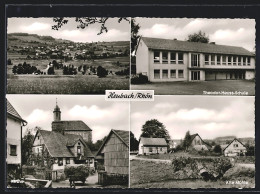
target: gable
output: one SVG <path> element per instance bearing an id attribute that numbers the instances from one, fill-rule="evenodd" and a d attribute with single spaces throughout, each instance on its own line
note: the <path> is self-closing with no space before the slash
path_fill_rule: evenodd
<path id="1" fill-rule="evenodd" d="M 234 149 L 241 149 L 245 150 L 246 149 L 245 145 L 241 143 L 238 139 L 234 139 L 223 151 L 227 150 L 228 148 L 228 150 L 232 149 L 236 150 Z"/>

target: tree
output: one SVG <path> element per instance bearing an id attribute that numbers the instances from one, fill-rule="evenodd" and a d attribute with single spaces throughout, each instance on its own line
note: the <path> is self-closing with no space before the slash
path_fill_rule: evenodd
<path id="1" fill-rule="evenodd" d="M 139 143 L 137 139 L 136 139 L 134 135 L 130 130 L 130 151 L 134 151 L 138 150 L 138 147 Z"/>
<path id="2" fill-rule="evenodd" d="M 191 136 L 189 131 L 187 131 L 185 135 L 185 137 L 182 143 L 182 146 L 185 151 L 187 151 L 189 146 L 191 145 Z"/>
<path id="3" fill-rule="evenodd" d="M 144 125 L 142 127 L 142 132 L 141 137 L 156 138 L 161 138 L 170 139 L 169 133 L 168 132 L 164 125 L 156 119 L 152 119 L 147 121 L 146 121 Z"/>
<path id="4" fill-rule="evenodd" d="M 107 77 L 105 76 L 108 75 L 108 71 L 104 68 L 102 66 L 98 66 L 97 71 L 97 75 L 99 78 L 103 77 Z M 94 70 L 93 71 L 94 73 Z"/>
<path id="5" fill-rule="evenodd" d="M 77 28 L 80 29 L 84 29 L 90 25 L 92 25 L 96 23 L 100 24 L 100 30 L 98 34 L 99 35 L 103 33 L 104 32 L 108 32 L 108 28 L 106 27 L 106 23 L 109 18 L 107 17 L 76 17 L 75 20 L 76 23 L 78 23 Z M 53 20 L 56 24 L 52 26 L 52 29 L 55 30 L 59 30 L 62 26 L 66 25 L 69 21 L 69 19 L 65 19 L 64 17 L 54 17 Z M 126 17 L 122 17 L 118 18 L 118 23 L 119 23 L 124 20 L 130 22 L 128 18 Z"/>
<path id="6" fill-rule="evenodd" d="M 7 63 L 8 65 L 12 65 L 12 63 L 11 59 L 8 59 Z"/>
<path id="7" fill-rule="evenodd" d="M 48 70 L 48 75 L 54 75 L 55 74 L 54 69 L 54 67 L 49 67 Z"/>
<path id="8" fill-rule="evenodd" d="M 208 35 L 205 34 L 205 32 L 199 31 L 200 32 L 188 35 L 188 41 L 191 42 L 198 42 L 205 43 L 209 43 L 209 39 Z"/>
<path id="9" fill-rule="evenodd" d="M 22 165 L 26 164 L 30 155 L 31 151 L 32 151 L 34 136 L 32 133 L 32 129 L 27 129 L 27 130 L 23 138 L 22 139 L 22 143 L 21 147 L 22 147 L 21 151 L 22 159 Z"/>
<path id="10" fill-rule="evenodd" d="M 222 151 L 222 150 L 220 145 L 215 145 L 213 149 L 214 152 L 216 153 L 220 153 L 221 155 Z"/>
<path id="11" fill-rule="evenodd" d="M 250 146 L 248 143 L 246 146 L 247 150 L 246 155 L 249 156 L 254 156 L 255 154 L 255 146 Z"/>
<path id="12" fill-rule="evenodd" d="M 140 27 L 138 23 L 137 25 L 135 19 L 131 19 L 131 52 L 135 51 L 138 41 L 138 39 L 140 38 L 140 34 L 139 36 L 138 34 Z"/>

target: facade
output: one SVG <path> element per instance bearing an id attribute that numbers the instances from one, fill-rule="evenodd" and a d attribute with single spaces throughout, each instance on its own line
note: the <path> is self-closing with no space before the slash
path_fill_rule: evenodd
<path id="1" fill-rule="evenodd" d="M 22 118 L 11 104 L 7 98 L 7 116 L 6 137 L 6 149 L 7 147 L 6 159 L 8 174 L 12 171 L 16 172 L 17 168 L 20 168 L 22 163 L 21 154 L 21 149 L 22 133 L 22 129 L 27 123 L 26 121 L 22 119 Z"/>
<path id="2" fill-rule="evenodd" d="M 112 129 L 97 153 L 97 156 L 103 156 L 104 160 L 104 164 L 105 170 L 107 174 L 111 174 L 128 175 L 129 173 L 129 131 L 118 130 L 114 130 Z"/>
<path id="3" fill-rule="evenodd" d="M 138 154 L 141 155 L 158 154 L 162 154 L 167 153 L 167 150 L 168 146 L 166 140 L 163 138 L 147 138 L 141 137 L 139 141 L 139 149 Z"/>
<path id="4" fill-rule="evenodd" d="M 226 146 L 227 147 L 223 149 L 223 152 L 224 156 L 244 156 L 246 154 L 247 150 L 244 144 L 237 139 L 235 138 L 230 144 Z"/>
<path id="5" fill-rule="evenodd" d="M 191 149 L 192 148 L 198 151 L 205 150 L 210 150 L 211 148 L 211 146 L 202 140 L 202 138 L 198 135 L 200 134 L 195 134 L 191 135 L 191 141 L 190 145 L 188 149 Z"/>
<path id="6" fill-rule="evenodd" d="M 72 120 L 74 121 L 67 121 L 61 120 L 61 113 L 60 109 L 57 104 L 56 105 L 53 112 L 53 117 L 54 119 L 52 123 L 52 131 L 61 132 L 65 134 L 68 134 L 81 135 L 83 139 L 87 142 L 91 142 L 92 140 L 92 129 L 89 128 L 84 122 L 79 120 L 78 121 Z"/>
<path id="7" fill-rule="evenodd" d="M 241 47 L 218 45 L 214 43 L 203 43 L 163 39 L 142 37 L 139 42 L 136 52 L 136 74 L 140 73 L 148 76 L 148 80 L 152 82 L 183 81 L 196 81 L 223 80 L 244 79 L 249 80 L 255 78 L 255 58 L 254 54 Z"/>

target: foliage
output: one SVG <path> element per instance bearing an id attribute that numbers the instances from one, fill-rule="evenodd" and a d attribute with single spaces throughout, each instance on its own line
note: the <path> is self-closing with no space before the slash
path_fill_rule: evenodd
<path id="1" fill-rule="evenodd" d="M 91 142 L 85 142 L 88 146 L 91 151 L 98 151 L 101 146 L 106 138 L 108 136 L 105 136 L 101 139 L 96 141 L 95 143 Z"/>
<path id="2" fill-rule="evenodd" d="M 136 47 L 138 43 L 138 41 L 140 37 L 140 35 L 138 35 L 138 34 L 140 27 L 138 23 L 137 25 L 135 19 L 131 19 L 131 52 L 135 51 Z"/>
<path id="3" fill-rule="evenodd" d="M 213 149 L 214 152 L 217 153 L 222 153 L 222 149 L 220 145 L 215 145 Z"/>
<path id="4" fill-rule="evenodd" d="M 54 67 L 49 67 L 48 70 L 47 74 L 48 72 L 48 75 L 54 75 L 55 74 Z"/>
<path id="5" fill-rule="evenodd" d="M 143 84 L 148 83 L 148 77 L 147 76 L 140 73 L 141 74 L 135 75 L 134 74 L 131 78 L 131 84 Z"/>
<path id="6" fill-rule="evenodd" d="M 188 35 L 188 41 L 191 42 L 195 42 L 208 43 L 209 41 L 209 37 L 204 33 L 206 32 L 198 31 L 200 32 Z"/>
<path id="7" fill-rule="evenodd" d="M 97 69 L 97 75 L 99 78 L 104 77 L 106 77 L 108 75 L 108 71 L 104 68 L 102 66 L 98 66 Z"/>
<path id="8" fill-rule="evenodd" d="M 88 177 L 90 172 L 90 170 L 88 166 L 84 165 L 68 165 L 66 166 L 65 167 L 64 172 L 66 176 L 66 177 L 75 176 L 73 177 L 78 177 L 80 179 L 84 179 Z"/>
<path id="9" fill-rule="evenodd" d="M 141 137 L 157 138 L 161 138 L 170 139 L 169 133 L 168 132 L 163 123 L 160 122 L 156 119 L 153 119 L 146 121 L 144 125 L 142 126 L 142 130 Z"/>
<path id="10" fill-rule="evenodd" d="M 246 156 L 254 156 L 255 154 L 255 146 L 251 146 L 247 145 L 246 147 L 247 149 Z"/>
<path id="11" fill-rule="evenodd" d="M 120 71 L 115 72 L 116 75 L 122 75 L 120 76 L 125 75 L 127 75 L 125 76 L 129 75 L 130 72 L 130 68 L 129 67 L 125 69 Z"/>
<path id="12" fill-rule="evenodd" d="M 26 63 L 25 61 L 22 65 L 21 63 L 19 64 L 17 65 L 19 66 L 14 65 L 12 69 L 12 72 L 15 74 L 31 74 L 37 71 L 37 68 L 35 66 L 31 66 L 31 65 Z"/>
<path id="13" fill-rule="evenodd" d="M 7 65 L 12 65 L 12 63 L 11 59 L 8 59 L 7 61 Z"/>
<path id="14" fill-rule="evenodd" d="M 224 174 L 223 179 L 226 180 L 232 180 L 240 178 L 246 179 L 249 178 L 254 178 L 255 176 L 255 170 L 251 168 L 239 167 L 235 167 L 230 169 Z"/>
<path id="15" fill-rule="evenodd" d="M 22 143 L 21 147 L 22 147 L 21 151 L 22 159 L 22 165 L 27 163 L 28 160 L 32 150 L 33 145 L 34 135 L 32 133 L 32 129 L 27 129 L 27 130 L 23 138 L 22 139 Z"/>
<path id="16" fill-rule="evenodd" d="M 131 130 L 130 132 L 130 151 L 134 151 L 138 150 L 138 146 L 139 144 L 138 140 L 137 140 Z"/>
<path id="17" fill-rule="evenodd" d="M 90 25 L 97 24 L 95 23 L 101 24 L 100 28 L 100 32 L 97 34 L 99 35 L 103 33 L 108 31 L 108 28 L 106 27 L 106 23 L 109 18 L 107 17 L 76 17 L 75 20 L 76 23 L 78 23 L 77 28 L 80 29 L 84 29 Z M 54 17 L 53 20 L 56 24 L 52 26 L 52 29 L 55 30 L 59 30 L 62 26 L 67 24 L 69 21 L 69 19 L 65 19 L 64 17 Z M 120 17 L 118 20 L 118 24 L 119 23 L 123 20 L 127 21 L 129 22 L 128 18 L 124 17 Z"/>
<path id="18" fill-rule="evenodd" d="M 77 73 L 77 69 L 78 68 L 74 67 L 74 65 L 67 65 L 69 66 L 65 65 L 63 68 L 63 74 L 66 75 L 76 75 Z"/>
<path id="19" fill-rule="evenodd" d="M 188 148 L 191 144 L 191 136 L 189 131 L 187 131 L 185 135 L 185 137 L 182 143 L 182 147 L 186 152 L 188 149 Z"/>

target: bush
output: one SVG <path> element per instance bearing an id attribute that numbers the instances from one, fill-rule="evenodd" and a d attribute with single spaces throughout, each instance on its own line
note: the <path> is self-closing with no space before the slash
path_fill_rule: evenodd
<path id="1" fill-rule="evenodd" d="M 148 83 L 148 77 L 147 76 L 140 73 L 139 75 L 135 75 L 131 77 L 131 84 L 143 84 Z"/>
<path id="2" fill-rule="evenodd" d="M 223 179 L 226 180 L 232 180 L 240 178 L 254 178 L 255 176 L 255 170 L 250 168 L 240 167 L 235 167 L 230 169 L 224 174 Z"/>
<path id="3" fill-rule="evenodd" d="M 84 178 L 84 180 L 89 176 L 90 170 L 88 166 L 84 165 L 67 165 L 64 170 L 65 175 L 69 178 L 71 176 L 72 176 L 79 180 L 83 180 Z"/>
<path id="4" fill-rule="evenodd" d="M 98 66 L 97 69 L 97 75 L 99 78 L 103 77 L 107 77 L 105 76 L 108 75 L 108 71 L 104 68 L 102 66 Z M 93 72 L 94 74 L 94 71 Z"/>

